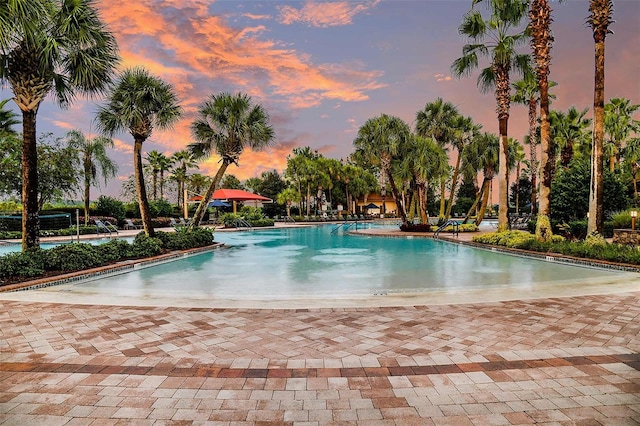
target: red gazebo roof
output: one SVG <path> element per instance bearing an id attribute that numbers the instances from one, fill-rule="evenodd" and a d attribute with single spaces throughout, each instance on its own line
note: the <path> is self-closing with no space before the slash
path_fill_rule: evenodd
<path id="1" fill-rule="evenodd" d="M 215 200 L 244 201 L 262 201 L 273 202 L 273 200 L 269 198 L 262 196 L 258 194 L 252 193 L 246 191 L 235 189 L 219 189 L 214 192 L 212 199 Z"/>

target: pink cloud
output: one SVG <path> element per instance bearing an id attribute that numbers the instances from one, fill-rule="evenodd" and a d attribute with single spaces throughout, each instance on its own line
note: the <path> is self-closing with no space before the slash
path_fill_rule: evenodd
<path id="1" fill-rule="evenodd" d="M 353 1 L 321 2 L 307 1 L 300 9 L 286 5 L 279 8 L 280 13 L 279 22 L 288 25 L 300 22 L 313 27 L 321 27 L 342 26 L 350 24 L 357 14 L 363 13 L 377 5 L 380 0 L 361 2 Z"/>

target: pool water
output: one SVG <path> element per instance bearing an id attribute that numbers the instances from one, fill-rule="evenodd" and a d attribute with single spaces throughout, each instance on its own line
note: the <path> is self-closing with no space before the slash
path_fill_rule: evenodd
<path id="1" fill-rule="evenodd" d="M 215 239 L 226 244 L 228 248 L 219 249 L 180 260 L 111 277 L 60 286 L 60 290 L 126 296 L 185 296 L 232 298 L 338 297 L 342 296 L 500 288 L 518 288 L 527 289 L 542 283 L 577 283 L 620 276 L 621 272 L 572 266 L 492 252 L 426 238 L 391 238 L 333 233 L 336 224 L 304 228 L 282 228 L 237 232 L 216 232 Z"/>

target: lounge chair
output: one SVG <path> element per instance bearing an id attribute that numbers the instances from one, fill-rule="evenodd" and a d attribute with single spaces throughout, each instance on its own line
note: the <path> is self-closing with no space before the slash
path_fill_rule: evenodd
<path id="1" fill-rule="evenodd" d="M 124 228 L 125 230 L 134 229 L 139 229 L 139 226 L 134 223 L 131 219 L 125 219 L 125 223 Z"/>

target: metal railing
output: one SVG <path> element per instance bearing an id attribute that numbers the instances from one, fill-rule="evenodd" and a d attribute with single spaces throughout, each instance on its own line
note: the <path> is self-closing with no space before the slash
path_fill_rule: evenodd
<path id="1" fill-rule="evenodd" d="M 453 227 L 452 233 L 457 237 L 459 234 L 459 222 L 455 220 L 451 219 L 450 219 L 438 227 L 434 234 L 434 238 L 438 238 L 439 234 L 449 226 Z"/>

